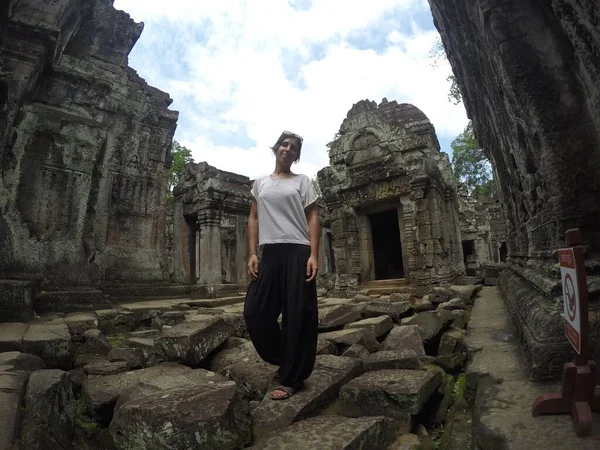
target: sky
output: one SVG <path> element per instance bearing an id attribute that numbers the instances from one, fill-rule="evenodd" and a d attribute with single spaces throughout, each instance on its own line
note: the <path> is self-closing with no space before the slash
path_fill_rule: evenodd
<path id="1" fill-rule="evenodd" d="M 219 169 L 241 174 L 254 178 L 271 173 L 274 168 L 274 158 L 270 149 L 282 131 L 287 129 L 304 137 L 301 159 L 292 171 L 313 176 L 329 163 L 326 144 L 331 141 L 353 104 L 364 99 L 413 104 L 423 111 L 434 125 L 443 151 L 451 153 L 450 142 L 466 127 L 467 119 L 463 106 L 448 102 L 450 66 L 444 59 L 433 68 L 430 52 L 439 36 L 434 26 L 427 0 L 164 0 L 114 0 L 115 8 L 125 11 L 137 22 L 144 22 L 144 31 L 129 56 L 129 64 L 151 85 L 169 93 L 173 101 L 169 109 L 180 111 L 174 139 L 192 151 L 195 162 L 205 161 Z"/>

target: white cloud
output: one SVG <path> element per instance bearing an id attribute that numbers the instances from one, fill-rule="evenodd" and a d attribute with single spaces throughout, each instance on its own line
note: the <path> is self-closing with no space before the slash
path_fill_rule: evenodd
<path id="1" fill-rule="evenodd" d="M 462 105 L 456 106 L 448 102 L 449 82 L 445 79 L 451 72 L 447 62 L 434 70 L 430 65 L 429 52 L 438 36 L 436 30 L 420 30 L 414 20 L 415 14 L 428 13 L 426 0 L 370 0 L 367 7 L 364 1 L 313 0 L 309 2 L 287 2 L 282 0 L 222 1 L 173 0 L 169 1 L 115 0 L 115 7 L 128 11 L 136 21 L 145 21 L 145 30 L 132 53 L 130 63 L 149 83 L 170 93 L 174 100 L 173 107 L 181 112 L 176 138 L 192 150 L 196 161 L 205 161 L 219 168 L 253 177 L 270 172 L 274 163 L 269 148 L 282 130 L 287 129 L 303 135 L 305 142 L 302 159 L 295 170 L 312 175 L 329 163 L 325 144 L 333 137 L 353 103 L 366 98 L 379 102 L 382 98 L 415 104 L 428 115 L 441 139 L 455 137 L 466 125 L 466 117 Z M 378 42 L 372 49 L 356 45 L 364 34 L 366 42 Z M 242 137 L 249 145 L 237 144 L 225 137 Z"/>

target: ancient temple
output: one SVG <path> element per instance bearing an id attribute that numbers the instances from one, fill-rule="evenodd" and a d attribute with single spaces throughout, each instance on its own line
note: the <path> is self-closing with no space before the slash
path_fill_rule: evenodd
<path id="1" fill-rule="evenodd" d="M 330 165 L 319 172 L 318 177 L 324 201 L 331 215 L 331 239 L 336 276 L 336 290 L 352 289 L 367 281 L 381 279 L 404 279 L 413 284 L 426 285 L 448 282 L 464 271 L 463 258 L 458 220 L 458 202 L 456 184 L 447 155 L 441 152 L 433 126 L 423 112 L 412 105 L 384 101 L 378 105 L 372 101 L 360 101 L 351 108 L 336 137 L 329 145 Z"/>
<path id="2" fill-rule="evenodd" d="M 473 196 L 468 194 L 466 186 L 459 183 L 459 220 L 464 261 L 467 275 L 477 276 L 481 275 L 481 269 L 484 265 L 504 262 L 506 258 L 506 229 L 504 216 L 499 203 L 496 199 L 483 196 Z"/>
<path id="3" fill-rule="evenodd" d="M 0 168 L 0 276 L 40 280 L 46 288 L 58 285 L 87 285 L 108 281 L 161 281 L 167 276 L 163 262 L 166 190 L 170 164 L 170 150 L 178 113 L 169 109 L 170 96 L 150 86 L 127 65 L 127 56 L 144 28 L 122 11 L 117 11 L 110 2 L 95 0 L 58 0 L 53 2 L 20 1 L 1 8 L 2 32 L 0 39 Z"/>
<path id="4" fill-rule="evenodd" d="M 211 297 L 217 294 L 215 290 L 231 290 L 235 292 L 247 283 L 246 265 L 247 257 L 247 218 L 250 210 L 251 198 L 250 190 L 251 180 L 245 176 L 217 169 L 204 162 L 187 164 L 178 184 L 173 191 L 175 200 L 173 226 L 173 275 L 176 282 L 192 285 L 192 295 L 202 297 Z"/>

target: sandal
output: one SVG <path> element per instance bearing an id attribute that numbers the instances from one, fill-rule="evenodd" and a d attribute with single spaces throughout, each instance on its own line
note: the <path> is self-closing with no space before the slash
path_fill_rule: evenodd
<path id="1" fill-rule="evenodd" d="M 281 400 L 289 398 L 295 394 L 299 390 L 292 387 L 284 386 L 276 386 L 271 392 L 270 396 L 272 400 Z M 285 393 L 284 395 L 278 397 L 274 397 L 273 394 L 276 391 L 281 391 Z"/>

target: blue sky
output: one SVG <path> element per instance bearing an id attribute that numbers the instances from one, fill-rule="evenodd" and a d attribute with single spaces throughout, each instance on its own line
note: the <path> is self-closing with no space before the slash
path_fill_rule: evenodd
<path id="1" fill-rule="evenodd" d="M 326 143 L 334 136 L 351 106 L 363 98 L 379 102 L 384 98 L 413 104 L 421 109 L 434 124 L 443 151 L 450 152 L 450 142 L 464 129 L 467 119 L 462 105 L 454 105 L 446 100 L 450 85 L 445 78 L 452 72 L 446 61 L 433 69 L 429 53 L 438 36 L 426 0 L 230 0 L 210 1 L 184 0 L 115 0 L 114 6 L 129 13 L 136 22 L 144 22 L 144 31 L 130 55 L 129 63 L 149 84 L 169 93 L 174 100 L 171 108 L 180 112 L 175 139 L 192 150 L 196 162 L 206 161 L 220 169 L 257 177 L 271 172 L 275 163 L 269 148 L 282 130 L 291 130 L 305 137 L 302 160 L 294 170 L 312 176 L 328 163 Z"/>

